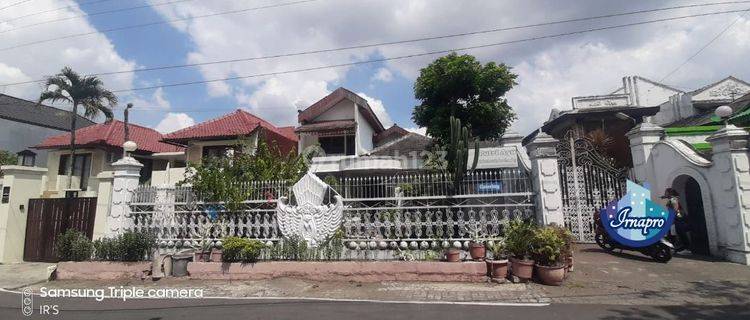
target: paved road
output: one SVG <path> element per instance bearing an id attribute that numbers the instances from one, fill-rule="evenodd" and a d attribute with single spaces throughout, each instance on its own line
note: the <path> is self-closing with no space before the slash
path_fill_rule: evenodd
<path id="1" fill-rule="evenodd" d="M 351 319 L 365 320 L 370 319 L 440 320 L 447 319 L 561 319 L 750 319 L 750 308 L 746 305 L 720 306 L 630 306 L 558 304 L 535 306 L 486 305 L 366 302 L 362 301 L 285 300 L 209 299 L 177 300 L 136 299 L 125 301 L 109 299 L 99 302 L 89 298 L 48 298 L 34 297 L 34 315 L 25 317 L 21 312 L 21 295 L 17 293 L 0 292 L 0 319 L 143 319 L 147 320 L 176 319 L 283 319 L 328 320 Z M 44 305 L 56 305 L 59 311 L 57 315 L 39 316 L 39 308 Z"/>

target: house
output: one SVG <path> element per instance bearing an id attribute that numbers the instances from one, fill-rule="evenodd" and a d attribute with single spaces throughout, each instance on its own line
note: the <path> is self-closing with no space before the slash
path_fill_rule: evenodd
<path id="1" fill-rule="evenodd" d="M 80 190 L 79 196 L 95 196 L 98 189 L 97 174 L 112 170 L 111 164 L 121 158 L 123 154 L 122 146 L 125 141 L 125 124 L 117 119 L 100 124 L 94 125 L 76 130 L 76 159 L 74 163 L 71 189 Z M 144 165 L 141 174 L 141 184 L 150 184 L 153 176 L 152 169 L 167 167 L 165 163 L 170 161 L 169 155 L 179 155 L 184 153 L 184 148 L 162 142 L 163 135 L 153 129 L 129 123 L 129 139 L 137 143 L 137 149 L 131 155 Z M 69 169 L 70 153 L 69 149 L 70 137 L 69 133 L 48 137 L 41 143 L 35 146 L 35 149 L 48 151 L 46 182 L 44 188 L 43 197 L 61 197 L 65 195 L 64 190 L 69 189 L 67 174 Z"/>
<path id="2" fill-rule="evenodd" d="M 299 135 L 299 151 L 316 146 L 320 147 L 324 155 L 313 158 L 310 169 L 318 175 L 343 177 L 393 173 L 406 170 L 423 170 L 425 157 L 433 143 L 429 137 L 408 131 L 397 125 L 385 129 L 366 99 L 344 88 L 338 88 L 330 94 L 300 112 L 298 116 L 299 125 L 295 130 Z M 488 144 L 481 146 L 479 164 L 485 168 L 514 167 L 529 162 L 523 157 L 519 138 L 512 134 L 508 134 L 492 145 Z"/>
<path id="3" fill-rule="evenodd" d="M 277 127 L 267 121 L 240 109 L 232 113 L 167 134 L 163 137 L 162 142 L 185 148 L 185 159 L 190 163 L 198 164 L 208 157 L 221 156 L 238 151 L 241 143 L 249 144 L 253 148 L 257 145 L 259 139 L 264 139 L 268 144 L 277 146 L 281 154 L 296 153 L 298 142 L 293 127 Z"/>
<path id="4" fill-rule="evenodd" d="M 29 166 L 46 166 L 47 156 L 46 150 L 30 150 L 30 147 L 38 144 L 46 138 L 70 131 L 72 112 L 59 109 L 45 105 L 38 105 L 34 102 L 6 95 L 0 93 L 0 150 L 5 150 L 17 154 L 21 160 L 20 165 Z M 76 128 L 84 128 L 95 123 L 79 115 L 76 122 Z"/>

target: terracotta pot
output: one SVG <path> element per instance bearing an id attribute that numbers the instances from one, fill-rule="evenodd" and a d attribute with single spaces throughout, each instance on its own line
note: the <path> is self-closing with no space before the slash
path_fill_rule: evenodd
<path id="1" fill-rule="evenodd" d="M 515 258 L 511 258 L 511 270 L 513 275 L 519 278 L 526 280 L 531 279 L 533 274 L 534 266 L 534 260 L 520 260 Z"/>
<path id="2" fill-rule="evenodd" d="M 508 269 L 508 262 L 507 258 L 502 260 L 486 260 L 487 265 L 488 269 L 488 274 L 491 278 L 496 279 L 503 279 L 507 277 Z"/>
<path id="3" fill-rule="evenodd" d="M 223 251 L 220 249 L 214 248 L 211 250 L 210 257 L 210 261 L 213 262 L 222 262 Z"/>
<path id="4" fill-rule="evenodd" d="M 483 243 L 472 242 L 469 246 L 469 252 L 471 256 L 472 259 L 476 261 L 483 261 L 486 255 L 486 249 Z"/>
<path id="5" fill-rule="evenodd" d="M 446 251 L 445 256 L 446 257 L 446 261 L 451 262 L 460 262 L 460 250 L 453 248 L 455 249 L 450 249 Z"/>
<path id="6" fill-rule="evenodd" d="M 537 274 L 542 283 L 546 285 L 559 286 L 563 283 L 563 280 L 565 276 L 565 265 L 555 266 L 546 266 L 536 265 Z"/>
<path id="7" fill-rule="evenodd" d="M 208 262 L 210 259 L 210 252 L 203 252 L 195 251 L 193 254 L 193 262 Z"/>

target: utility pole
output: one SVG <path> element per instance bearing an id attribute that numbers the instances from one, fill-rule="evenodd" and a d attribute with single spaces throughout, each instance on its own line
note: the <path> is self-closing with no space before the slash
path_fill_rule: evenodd
<path id="1" fill-rule="evenodd" d="M 133 103 L 128 103 L 125 108 L 124 113 L 124 138 L 125 142 L 130 141 L 129 138 L 129 109 L 133 108 Z M 127 151 L 123 150 L 123 158 L 127 156 Z"/>

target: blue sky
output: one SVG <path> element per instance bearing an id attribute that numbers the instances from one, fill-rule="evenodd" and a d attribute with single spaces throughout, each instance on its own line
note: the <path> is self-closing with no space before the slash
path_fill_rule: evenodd
<path id="1" fill-rule="evenodd" d="M 561 2 L 550 0 L 527 1 L 369 0 L 323 0 L 206 18 L 186 19 L 200 15 L 291 2 L 264 0 L 115 0 L 86 5 L 92 0 L 34 0 L 0 11 L 0 37 L 3 47 L 91 31 L 93 35 L 47 42 L 12 50 L 0 50 L 0 84 L 39 79 L 69 65 L 83 74 L 250 57 L 406 39 L 685 4 L 685 1 L 616 1 L 578 0 Z M 519 76 L 519 85 L 506 97 L 520 116 L 513 129 L 525 134 L 543 122 L 552 108 L 569 109 L 572 96 L 606 94 L 620 86 L 623 76 L 638 75 L 658 81 L 683 62 L 731 23 L 737 20 L 718 40 L 663 82 L 689 91 L 731 75 L 750 80 L 747 54 L 750 50 L 750 19 L 735 13 L 536 41 L 472 51 L 481 61 L 507 62 Z M 295 125 L 296 110 L 305 107 L 341 85 L 366 97 L 388 125 L 391 121 L 416 131 L 410 117 L 414 104 L 412 86 L 419 70 L 433 60 L 434 56 L 349 67 L 224 82 L 119 93 L 122 104 L 134 102 L 133 122 L 169 131 L 215 117 L 241 107 L 279 125 Z M 721 10 L 746 9 L 748 3 L 668 11 L 466 37 L 330 53 L 207 66 L 103 76 L 106 85 L 113 90 L 289 70 L 497 42 L 615 24 Z M 34 99 L 41 89 L 37 84 L 18 86 L 0 86 L 0 92 Z M 30 26 L 39 22 L 141 5 L 151 7 Z M 109 28 L 176 19 L 183 21 L 106 33 L 95 33 Z M 15 20 L 15 17 L 58 8 L 64 9 Z M 0 7 L 12 1 L 0 0 Z"/>

